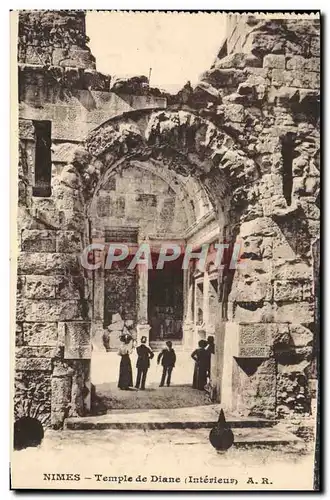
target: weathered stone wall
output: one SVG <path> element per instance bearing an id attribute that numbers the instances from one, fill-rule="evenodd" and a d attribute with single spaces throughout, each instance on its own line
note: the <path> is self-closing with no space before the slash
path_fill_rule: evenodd
<path id="1" fill-rule="evenodd" d="M 139 168 L 139 164 L 131 165 L 112 176 L 103 184 L 94 199 L 91 212 L 94 216 L 92 221 L 93 229 L 101 231 L 108 227 L 118 227 L 133 226 L 139 228 L 139 237 L 143 238 L 153 235 L 184 235 L 188 222 L 183 203 L 183 196 L 176 192 L 161 178 L 154 173 L 155 169 L 147 170 L 148 165 L 141 164 L 143 168 Z"/>
<path id="2" fill-rule="evenodd" d="M 237 221 L 237 228 L 232 231 L 242 243 L 246 267 L 230 276 L 231 284 L 227 316 L 229 320 L 240 324 L 237 363 L 234 367 L 237 396 L 233 407 L 242 412 L 251 411 L 256 414 L 281 415 L 310 411 L 309 379 L 313 371 L 314 306 L 312 258 L 312 243 L 319 235 L 319 210 L 316 203 L 319 193 L 319 88 L 320 82 L 319 21 L 311 19 L 280 19 L 268 20 L 237 16 L 231 19 L 227 44 L 228 55 L 216 61 L 212 69 L 204 74 L 201 85 L 210 96 L 208 116 L 219 125 L 224 127 L 246 153 L 257 165 L 260 180 L 244 185 L 244 201 L 232 207 L 235 212 L 230 220 Z M 272 363 L 262 361 L 269 356 Z"/>
<path id="3" fill-rule="evenodd" d="M 58 134 L 56 122 L 47 105 L 47 93 L 27 96 L 28 79 L 21 75 L 21 118 L 26 118 L 21 128 L 21 150 L 19 172 L 19 238 L 20 244 L 17 317 L 18 331 L 17 396 L 24 391 L 22 380 L 29 380 L 30 373 L 36 373 L 35 388 L 26 398 L 36 406 L 41 402 L 40 413 L 49 419 L 49 393 L 53 424 L 60 424 L 66 414 L 82 414 L 88 410 L 88 373 L 92 298 L 89 284 L 77 260 L 79 252 L 90 236 L 86 223 L 95 189 L 111 169 L 131 161 L 156 162 L 159 169 L 168 169 L 181 178 L 195 178 L 205 190 L 217 214 L 220 241 L 242 241 L 245 267 L 237 270 L 224 269 L 219 277 L 219 307 L 216 328 L 217 375 L 216 390 L 219 398 L 224 400 L 224 383 L 232 386 L 225 401 L 231 411 L 273 417 L 310 412 L 310 381 L 315 375 L 315 347 L 313 266 L 312 243 L 319 235 L 319 210 L 316 202 L 319 195 L 319 22 L 314 19 L 250 19 L 244 24 L 241 19 L 236 40 L 228 44 L 229 54 L 218 59 L 209 71 L 204 74 L 195 89 L 186 89 L 184 100 L 181 93 L 165 111 L 144 110 L 121 115 L 122 110 L 110 111 L 106 123 L 103 116 L 86 127 L 89 115 L 80 123 L 77 113 L 63 122 L 68 125 Z M 54 120 L 55 139 L 61 139 L 65 145 L 55 144 L 57 162 L 54 166 L 51 198 L 31 198 L 34 157 L 33 118 Z M 68 87 L 61 79 L 56 84 L 53 78 L 48 85 L 54 110 L 61 101 L 57 88 L 67 92 Z M 71 144 L 82 136 L 87 140 L 72 160 L 66 160 Z M 76 96 L 82 101 L 80 78 L 72 78 L 69 105 Z M 45 76 L 49 70 L 40 66 L 28 70 Z M 40 98 L 46 105 L 40 110 Z"/>

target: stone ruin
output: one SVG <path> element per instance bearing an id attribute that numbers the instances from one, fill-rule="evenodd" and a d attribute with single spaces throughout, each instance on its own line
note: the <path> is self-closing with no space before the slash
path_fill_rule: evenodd
<path id="1" fill-rule="evenodd" d="M 210 288 L 207 276 L 201 276 L 201 309 L 207 331 L 215 335 L 216 354 L 211 370 L 215 401 L 232 414 L 284 418 L 311 415 L 317 388 L 319 250 L 320 146 L 319 117 L 320 59 L 320 23 L 318 17 L 304 16 L 273 19 L 247 15 L 228 15 L 227 36 L 212 67 L 205 72 L 193 88 L 189 83 L 175 96 L 150 88 L 143 78 L 120 80 L 111 85 L 111 77 L 98 72 L 87 42 L 84 11 L 22 11 L 19 15 L 18 55 L 19 107 L 18 232 L 15 386 L 15 417 L 34 414 L 44 423 L 60 429 L 66 417 L 87 415 L 91 406 L 90 362 L 92 350 L 107 329 L 104 301 L 106 276 L 100 271 L 85 271 L 80 264 L 80 253 L 92 240 L 107 241 L 107 234 L 118 236 L 118 225 L 131 241 L 143 241 L 151 232 L 165 237 L 178 236 L 198 242 L 213 231 L 219 241 L 241 241 L 246 268 L 218 272 L 212 302 L 205 292 Z M 110 282 L 121 286 L 111 290 L 110 308 L 124 300 L 129 320 L 133 320 L 140 335 L 148 331 L 147 277 L 118 273 Z M 196 343 L 193 302 L 195 272 L 183 278 L 183 337 L 189 348 Z M 124 176 L 129 176 L 136 189 L 128 202 Z M 137 223 L 134 212 L 143 220 L 143 214 L 152 214 L 135 235 Z M 149 191 L 138 193 L 139 186 L 149 184 Z M 114 221 L 104 230 L 104 219 Z M 123 299 L 117 289 L 124 290 Z M 173 214 L 182 214 L 179 221 Z"/>

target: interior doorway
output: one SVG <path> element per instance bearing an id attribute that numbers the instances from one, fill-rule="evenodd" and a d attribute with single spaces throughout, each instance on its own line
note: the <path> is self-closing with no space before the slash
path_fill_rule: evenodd
<path id="1" fill-rule="evenodd" d="M 150 342 L 171 340 L 172 341 L 178 341 L 182 340 L 183 332 L 183 313 L 184 307 L 182 257 L 174 261 L 166 262 L 163 269 L 157 269 L 153 268 L 148 271 L 148 320 L 150 327 Z"/>

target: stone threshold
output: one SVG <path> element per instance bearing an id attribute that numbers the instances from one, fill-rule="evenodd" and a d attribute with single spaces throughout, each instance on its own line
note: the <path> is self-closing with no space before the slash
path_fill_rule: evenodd
<path id="1" fill-rule="evenodd" d="M 107 414 L 98 416 L 74 417 L 67 418 L 64 423 L 64 429 L 80 430 L 89 429 L 170 429 L 189 429 L 212 428 L 217 421 L 221 408 L 219 405 L 207 405 L 203 406 L 174 409 L 158 409 L 130 411 L 124 410 L 119 410 L 109 411 Z M 274 426 L 277 422 L 274 420 L 265 419 L 254 417 L 235 417 L 225 413 L 227 423 L 233 428 L 269 428 Z"/>

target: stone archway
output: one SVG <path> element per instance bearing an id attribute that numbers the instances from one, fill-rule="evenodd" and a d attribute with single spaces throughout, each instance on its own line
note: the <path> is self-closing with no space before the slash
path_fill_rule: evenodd
<path id="1" fill-rule="evenodd" d="M 93 195 L 99 190 L 103 182 L 111 174 L 133 162 L 137 162 L 145 168 L 152 163 L 154 172 L 159 171 L 160 176 L 173 174 L 176 179 L 195 179 L 195 185 L 200 186 L 201 200 L 212 205 L 215 213 L 219 240 L 229 242 L 230 238 L 235 238 L 240 214 L 246 204 L 244 187 L 253 181 L 257 181 L 259 174 L 257 167 L 242 151 L 238 149 L 228 135 L 215 127 L 212 123 L 188 111 L 135 113 L 121 119 L 111 120 L 91 133 L 85 142 L 85 151 L 77 150 L 74 163 L 62 172 L 62 182 L 75 171 L 84 197 L 81 215 L 89 221 L 85 234 L 85 241 L 91 241 L 91 223 L 90 219 Z M 231 376 L 234 352 L 230 342 L 225 351 L 225 330 L 223 312 L 225 308 L 219 304 L 219 309 L 216 321 L 216 328 L 219 333 L 216 337 L 217 348 L 215 392 L 219 401 L 224 368 Z M 233 271 L 219 273 L 218 297 L 220 302 L 227 303 Z M 88 288 L 94 290 L 90 299 L 91 310 L 95 304 L 95 283 L 90 278 Z M 233 322 L 227 322 L 227 332 L 238 330 Z M 239 204 L 234 220 L 233 203 Z M 227 398 L 230 406 L 231 398 L 231 389 Z M 226 357 L 228 367 L 223 365 Z M 97 323 L 92 320 L 93 329 Z M 98 303 L 102 302 L 99 296 Z"/>

